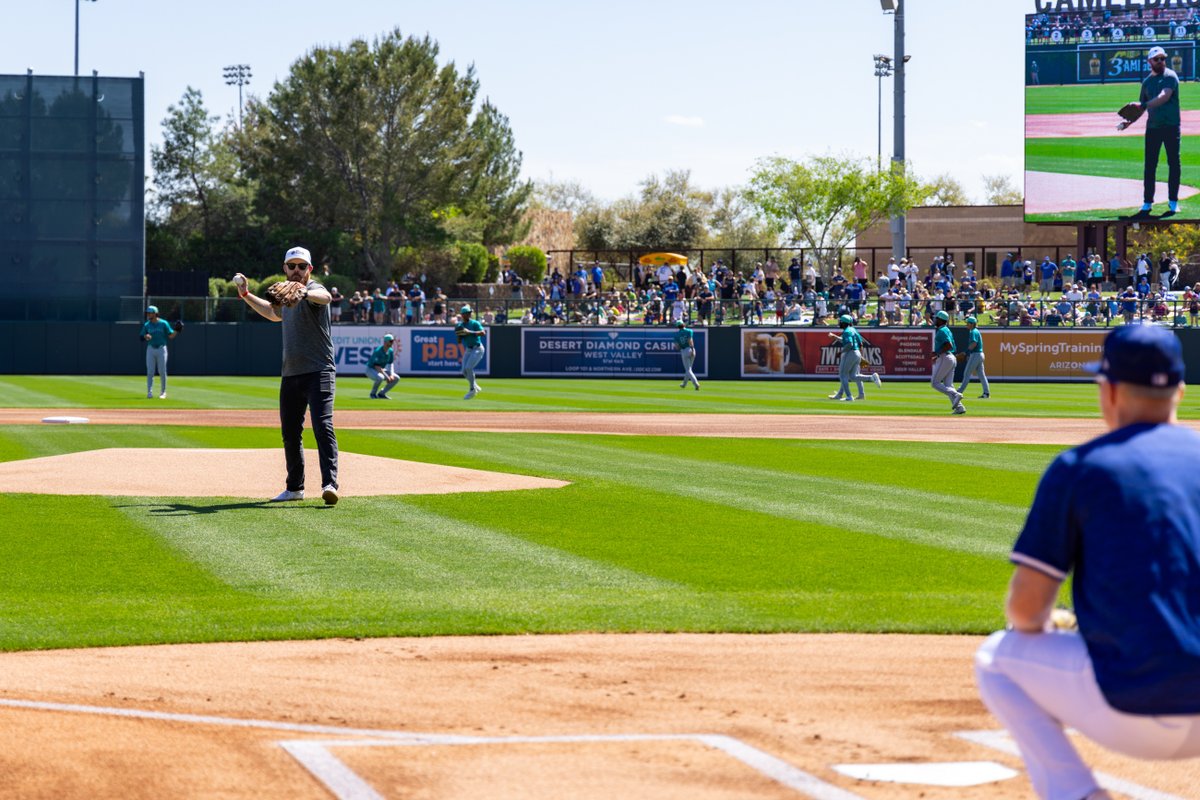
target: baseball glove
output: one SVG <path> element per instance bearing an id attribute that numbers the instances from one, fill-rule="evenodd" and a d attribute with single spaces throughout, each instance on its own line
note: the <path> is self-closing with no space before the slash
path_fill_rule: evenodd
<path id="1" fill-rule="evenodd" d="M 177 331 L 184 329 L 184 322 L 182 319 L 178 319 L 172 323 L 173 329 Z"/>
<path id="2" fill-rule="evenodd" d="M 307 294 L 305 286 L 295 281 L 281 281 L 271 285 L 266 293 L 270 302 L 274 305 L 293 307 L 299 303 Z"/>
<path id="3" fill-rule="evenodd" d="M 869 361 L 865 359 L 860 359 L 860 369 L 870 369 L 871 365 Z"/>
<path id="4" fill-rule="evenodd" d="M 1144 112 L 1144 108 L 1140 103 L 1130 102 L 1117 111 L 1118 115 L 1127 123 L 1132 123 L 1137 121 Z"/>

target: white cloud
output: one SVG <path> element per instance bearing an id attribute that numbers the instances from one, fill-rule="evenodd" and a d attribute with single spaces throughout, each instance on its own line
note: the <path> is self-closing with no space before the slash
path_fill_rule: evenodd
<path id="1" fill-rule="evenodd" d="M 704 121 L 702 117 L 696 116 L 688 116 L 673 114 L 661 118 L 666 122 L 673 125 L 688 127 L 704 127 Z"/>

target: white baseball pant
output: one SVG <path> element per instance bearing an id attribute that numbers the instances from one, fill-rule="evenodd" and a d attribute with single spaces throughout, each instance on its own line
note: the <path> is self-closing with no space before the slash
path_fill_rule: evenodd
<path id="1" fill-rule="evenodd" d="M 958 390 L 960 394 L 964 393 L 974 374 L 977 370 L 982 385 L 982 389 L 984 396 L 990 394 L 990 389 L 989 382 L 984 367 L 985 355 L 981 352 L 973 352 L 968 355 L 964 369 L 963 379 Z"/>
<path id="2" fill-rule="evenodd" d="M 943 353 L 934 361 L 931 378 L 931 386 L 937 391 L 946 395 L 950 400 L 952 408 L 958 405 L 963 395 L 953 387 L 953 375 L 958 361 L 952 353 Z"/>
<path id="3" fill-rule="evenodd" d="M 1065 727 L 1071 727 L 1109 750 L 1142 759 L 1179 759 L 1200 756 L 1200 715 L 1156 716 L 1127 714 L 1109 706 L 1097 684 L 1084 640 L 1077 632 L 1028 633 L 1000 631 L 988 638 L 975 655 L 975 671 L 981 699 L 1009 732 L 1019 749 L 1035 791 L 1042 800 L 1078 800 L 1098 788 L 1096 780 L 1065 734 Z"/>
<path id="4" fill-rule="evenodd" d="M 156 347 L 146 346 L 147 393 L 151 395 L 152 391 L 154 374 L 158 372 L 160 379 L 160 394 L 165 394 L 167 390 L 167 372 L 168 350 L 167 346 Z"/>

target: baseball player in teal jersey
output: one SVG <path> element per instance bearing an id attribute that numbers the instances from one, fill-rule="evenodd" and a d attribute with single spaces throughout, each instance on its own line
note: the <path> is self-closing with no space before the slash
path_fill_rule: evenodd
<path id="1" fill-rule="evenodd" d="M 853 325 L 853 319 L 848 315 L 841 315 L 838 322 L 843 331 L 840 335 L 832 332 L 828 334 L 842 345 L 842 352 L 839 364 L 839 389 L 830 399 L 852 402 L 855 398 L 851 396 L 849 384 L 854 381 L 857 387 L 857 400 L 865 399 L 863 379 L 869 377 L 878 386 L 882 384 L 877 373 L 867 376 L 858 372 L 862 359 L 861 351 L 864 341 Z"/>
<path id="2" fill-rule="evenodd" d="M 455 333 L 464 349 L 462 373 L 469 383 L 469 391 L 464 395 L 464 399 L 471 399 L 482 390 L 475 378 L 475 368 L 483 359 L 485 352 L 483 340 L 486 335 L 486 331 L 480 322 L 472 317 L 472 309 L 468 304 L 460 308 L 461 320 L 455 327 Z"/>
<path id="3" fill-rule="evenodd" d="M 146 343 L 147 399 L 152 398 L 153 379 L 156 370 L 160 378 L 160 399 L 167 398 L 167 366 L 168 354 L 167 341 L 176 337 L 176 332 L 169 323 L 159 318 L 157 307 L 152 305 L 147 308 L 148 319 L 143 325 L 140 336 Z"/>
<path id="4" fill-rule="evenodd" d="M 373 380 L 373 386 L 370 395 L 371 399 L 389 399 L 388 392 L 393 389 L 400 379 L 394 368 L 394 336 L 389 333 L 384 335 L 382 345 L 374 349 L 365 369 L 365 375 Z M 381 393 L 378 388 L 386 381 L 386 386 Z"/>
<path id="5" fill-rule="evenodd" d="M 960 394 L 965 393 L 966 388 L 977 370 L 983 389 L 981 399 L 990 397 L 990 386 L 984 367 L 984 351 L 981 334 L 977 327 L 977 318 L 969 315 L 965 320 L 968 326 L 969 338 L 967 349 L 967 360 L 964 368 L 963 379 L 958 390 Z"/>
<path id="6" fill-rule="evenodd" d="M 933 364 L 931 378 L 931 384 L 934 389 L 946 395 L 950 400 L 953 414 L 966 414 L 965 407 L 961 404 L 962 394 L 953 387 L 954 370 L 957 364 L 954 340 L 948 325 L 949 315 L 944 311 L 939 311 L 935 317 L 935 326 L 933 350 Z"/>
<path id="7" fill-rule="evenodd" d="M 699 390 L 700 386 L 693 370 L 696 353 L 693 337 L 693 331 L 685 326 L 684 320 L 677 320 L 675 324 L 677 329 L 675 336 L 675 340 L 679 348 L 684 368 L 684 378 L 680 388 L 685 388 L 690 383 L 694 384 L 695 389 Z"/>

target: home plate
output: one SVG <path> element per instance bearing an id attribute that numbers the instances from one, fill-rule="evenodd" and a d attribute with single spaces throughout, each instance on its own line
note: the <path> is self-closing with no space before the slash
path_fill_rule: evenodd
<path id="1" fill-rule="evenodd" d="M 53 416 L 44 418 L 40 421 L 44 423 L 57 424 L 84 424 L 89 423 L 89 419 L 85 417 L 63 416 Z"/>
<path id="2" fill-rule="evenodd" d="M 1017 772 L 996 762 L 986 761 L 974 762 L 861 764 L 832 765 L 834 770 L 849 777 L 868 781 L 954 787 L 967 787 L 1002 781 L 1017 776 Z"/>

